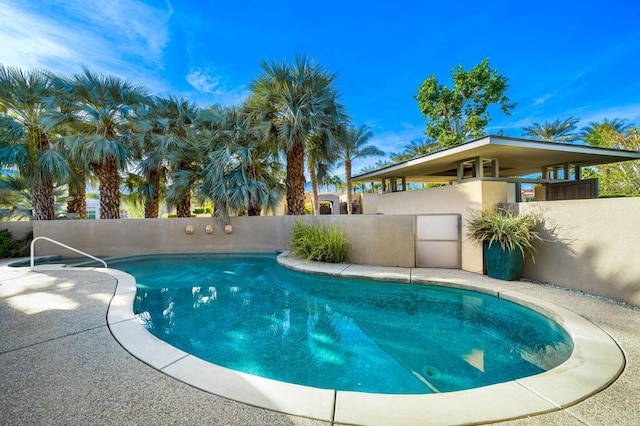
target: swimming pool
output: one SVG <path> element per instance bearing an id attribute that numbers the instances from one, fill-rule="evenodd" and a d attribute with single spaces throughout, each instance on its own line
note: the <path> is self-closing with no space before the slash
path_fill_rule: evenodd
<path id="1" fill-rule="evenodd" d="M 517 282 L 504 282 L 464 271 L 414 268 L 398 268 L 351 264 L 328 264 L 297 259 L 285 252 L 277 256 L 278 263 L 286 268 L 311 274 L 379 279 L 426 284 L 438 282 L 449 287 L 471 289 L 526 306 L 552 319 L 570 334 L 574 347 L 570 358 L 556 368 L 530 377 L 462 391 L 425 394 L 384 394 L 331 390 L 299 385 L 268 379 L 219 366 L 182 351 L 153 336 L 140 322 L 133 310 L 137 291 L 135 277 L 116 269 L 100 269 L 118 281 L 107 315 L 107 321 L 111 334 L 131 355 L 169 376 L 204 391 L 258 407 L 339 424 L 418 424 L 426 422 L 436 425 L 489 423 L 556 411 L 573 405 L 604 389 L 620 375 L 625 365 L 624 355 L 614 340 L 601 329 L 577 314 L 535 297 L 537 285 Z"/>
<path id="2" fill-rule="evenodd" d="M 573 347 L 568 334 L 554 322 L 520 305 L 488 295 L 454 288 L 358 280 L 304 274 L 279 267 L 273 255 L 249 255 L 225 254 L 201 256 L 161 256 L 137 258 L 112 264 L 136 277 L 137 289 L 134 311 L 149 331 L 171 345 L 204 360 L 239 371 L 276 380 L 326 389 L 389 394 L 422 394 L 457 391 L 505 382 L 547 371 L 566 361 Z"/>

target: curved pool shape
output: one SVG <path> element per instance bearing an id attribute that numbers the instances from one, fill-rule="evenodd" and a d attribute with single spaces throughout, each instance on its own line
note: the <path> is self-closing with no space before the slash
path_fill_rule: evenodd
<path id="1" fill-rule="evenodd" d="M 538 374 L 558 366 L 570 356 L 573 346 L 567 333 L 553 321 L 529 309 L 503 299 L 471 291 L 444 287 L 358 280 L 305 274 L 283 268 L 276 263 L 274 255 L 220 254 L 201 256 L 154 256 L 114 263 L 115 267 L 131 274 L 136 278 L 138 288 L 134 309 L 139 319 L 153 335 L 179 349 L 217 365 L 271 379 L 326 389 L 389 394 L 421 394 L 457 391 L 500 383 Z"/>
<path id="2" fill-rule="evenodd" d="M 343 424 L 415 424 L 427 422 L 434 425 L 490 423 L 560 410 L 575 404 L 604 389 L 618 377 L 624 368 L 625 360 L 621 350 L 609 335 L 579 315 L 548 302 L 533 297 L 519 290 L 535 291 L 535 285 L 500 281 L 466 271 L 412 268 L 393 268 L 348 264 L 328 264 L 304 261 L 282 253 L 277 258 L 278 263 L 286 268 L 315 274 L 430 284 L 437 282 L 444 286 L 474 290 L 525 306 L 552 319 L 569 334 L 574 346 L 571 356 L 564 363 L 548 371 L 524 378 L 468 390 L 427 394 L 387 394 L 332 390 L 287 383 L 240 372 L 210 363 L 170 345 L 150 334 L 132 310 L 137 292 L 135 279 L 129 274 L 116 269 L 97 269 L 113 276 L 118 283 L 107 314 L 107 322 L 112 335 L 131 354 L 159 371 L 199 389 L 237 401 L 271 410 Z"/>

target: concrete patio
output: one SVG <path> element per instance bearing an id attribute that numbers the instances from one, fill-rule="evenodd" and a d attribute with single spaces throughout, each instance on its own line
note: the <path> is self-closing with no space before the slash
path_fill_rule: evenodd
<path id="1" fill-rule="evenodd" d="M 32 272 L 27 269 L 1 266 L 0 274 L 0 421 L 3 425 L 48 424 L 221 424 L 310 425 L 326 423 L 249 406 L 199 390 L 162 373 L 135 358 L 121 347 L 111 334 L 106 321 L 107 310 L 117 284 L 115 277 L 94 270 L 62 269 Z M 640 423 L 640 309 L 627 307 L 579 293 L 550 286 L 527 283 L 514 283 L 518 291 L 555 304 L 577 313 L 597 325 L 614 338 L 625 353 L 626 366 L 620 377 L 609 387 L 580 403 L 553 413 L 501 423 L 516 425 L 634 425 Z M 465 272 L 465 279 L 483 278 Z M 423 424 L 431 424 L 426 417 Z"/>

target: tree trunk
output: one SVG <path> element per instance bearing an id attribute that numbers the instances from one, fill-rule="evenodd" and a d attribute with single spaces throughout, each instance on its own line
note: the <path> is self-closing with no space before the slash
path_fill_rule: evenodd
<path id="1" fill-rule="evenodd" d="M 311 159 L 308 159 L 308 168 L 309 172 L 312 191 L 311 199 L 312 211 L 312 215 L 319 215 L 319 206 L 318 185 L 316 172 L 315 167 Z"/>
<path id="2" fill-rule="evenodd" d="M 259 203 L 252 203 L 248 206 L 248 210 L 247 212 L 248 216 L 260 216 L 261 212 L 261 204 Z"/>
<path id="3" fill-rule="evenodd" d="M 180 201 L 177 205 L 176 208 L 177 213 L 177 217 L 190 217 L 191 215 L 191 210 L 190 212 L 191 204 L 191 194 L 187 193 Z"/>
<path id="4" fill-rule="evenodd" d="M 352 199 L 353 201 L 352 192 L 351 169 L 351 161 L 345 161 L 345 178 L 347 197 L 347 214 L 353 214 Z"/>
<path id="5" fill-rule="evenodd" d="M 116 159 L 113 155 L 108 154 L 104 158 L 98 168 L 98 177 L 100 186 L 99 190 L 100 196 L 100 219 L 120 219 L 120 177 L 117 166 Z"/>
<path id="6" fill-rule="evenodd" d="M 69 183 L 69 195 L 71 198 L 67 205 L 67 212 L 74 215 L 79 219 L 86 219 L 86 178 L 84 170 L 78 169 L 74 172 L 78 173 L 79 178 L 77 182 Z"/>
<path id="7" fill-rule="evenodd" d="M 32 180 L 32 210 L 33 220 L 51 220 L 55 219 L 55 199 L 53 193 L 53 183 L 50 178 L 43 177 L 41 183 L 33 175 Z M 35 135 L 38 150 L 46 151 L 50 148 L 47 136 L 43 133 L 38 131 Z M 35 150 L 31 150 L 30 155 L 33 169 L 37 169 L 37 155 Z"/>
<path id="8" fill-rule="evenodd" d="M 287 215 L 304 215 L 305 212 L 304 207 L 304 189 L 306 181 L 304 175 L 304 155 L 305 151 L 303 142 L 296 141 L 287 154 L 286 178 L 287 196 L 286 196 L 288 211 Z"/>
<path id="9" fill-rule="evenodd" d="M 41 184 L 34 181 L 32 190 L 33 220 L 51 220 L 55 219 L 55 199 L 53 193 L 53 183 L 47 183 Z"/>
<path id="10" fill-rule="evenodd" d="M 157 168 L 153 168 L 150 172 L 149 178 L 149 182 L 153 188 L 153 192 L 151 197 L 145 201 L 145 218 L 158 218 L 159 214 L 160 196 L 160 192 L 161 176 L 160 172 Z"/>

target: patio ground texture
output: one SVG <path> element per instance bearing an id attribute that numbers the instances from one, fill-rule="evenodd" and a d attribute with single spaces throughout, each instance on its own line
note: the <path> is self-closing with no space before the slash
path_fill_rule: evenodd
<path id="1" fill-rule="evenodd" d="M 66 269 L 34 271 L 0 266 L 0 423 L 4 425 L 50 424 L 179 424 L 276 425 L 316 425 L 327 423 L 265 410 L 236 402 L 199 390 L 159 372 L 131 355 L 120 346 L 110 333 L 106 319 L 107 310 L 117 284 L 112 276 L 94 270 Z M 580 403 L 557 412 L 501 423 L 509 425 L 640 425 L 640 310 L 623 306 L 576 292 L 545 285 L 519 282 L 513 284 L 521 292 L 566 308 L 586 318 L 612 336 L 624 351 L 626 366 L 620 377 L 609 387 Z M 467 281 L 480 276 L 464 272 Z"/>

